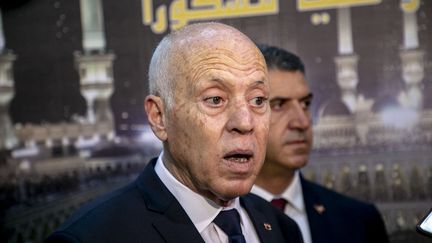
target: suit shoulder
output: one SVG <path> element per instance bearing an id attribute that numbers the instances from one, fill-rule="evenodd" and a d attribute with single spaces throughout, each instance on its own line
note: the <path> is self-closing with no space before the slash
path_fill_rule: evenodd
<path id="1" fill-rule="evenodd" d="M 78 238 L 87 234 L 87 232 L 98 232 L 103 230 L 112 228 L 113 229 L 117 227 L 123 223 L 133 219 L 134 215 L 136 215 L 136 205 L 141 205 L 143 200 L 139 190 L 137 190 L 134 183 L 129 183 L 129 184 L 119 189 L 104 195 L 90 202 L 79 209 L 62 225 L 57 229 L 54 235 L 60 236 L 60 238 L 70 238 L 70 236 L 74 236 Z"/>
<path id="2" fill-rule="evenodd" d="M 268 201 L 267 201 L 261 197 L 255 194 L 251 193 L 248 194 L 242 197 L 244 198 L 248 200 L 249 200 L 255 204 L 259 205 L 263 205 L 265 206 L 270 205 Z"/>
<path id="3" fill-rule="evenodd" d="M 350 232 L 350 235 L 344 235 L 349 237 L 339 241 L 340 242 L 349 242 L 350 237 L 355 237 L 365 239 L 360 242 L 389 242 L 385 226 L 380 213 L 374 204 L 368 203 L 340 193 L 313 182 L 302 179 L 302 187 L 305 200 L 309 200 L 308 214 L 316 213 L 312 206 L 317 202 L 321 203 L 325 206 L 327 214 L 334 229 Z M 350 230 L 355 229 L 354 232 Z M 342 234 L 337 236 L 342 236 Z"/>
<path id="4" fill-rule="evenodd" d="M 337 205 L 340 207 L 345 207 L 354 208 L 357 210 L 376 211 L 376 207 L 372 204 L 343 194 L 331 189 L 325 187 L 314 182 L 306 180 L 303 180 L 304 184 L 303 188 L 303 194 L 307 193 L 311 193 L 316 194 L 322 199 L 329 201 L 335 205 Z"/>

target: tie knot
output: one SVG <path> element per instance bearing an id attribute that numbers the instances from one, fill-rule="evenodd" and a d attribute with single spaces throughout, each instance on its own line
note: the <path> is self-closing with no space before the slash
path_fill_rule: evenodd
<path id="1" fill-rule="evenodd" d="M 279 199 L 273 199 L 271 202 L 271 204 L 282 211 L 284 211 L 285 207 L 287 203 L 287 200 L 286 200 L 282 198 L 277 198 Z"/>
<path id="2" fill-rule="evenodd" d="M 229 210 L 221 211 L 213 221 L 220 228 L 227 234 L 230 243 L 232 242 L 236 242 L 241 243 L 245 242 L 244 236 L 242 234 L 240 223 L 240 216 L 237 210 L 236 209 L 233 209 Z"/>

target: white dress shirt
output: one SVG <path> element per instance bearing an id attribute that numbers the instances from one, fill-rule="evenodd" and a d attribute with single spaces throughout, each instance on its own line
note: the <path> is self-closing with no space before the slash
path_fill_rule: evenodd
<path id="1" fill-rule="evenodd" d="M 256 185 L 253 186 L 251 192 L 263 198 L 269 202 L 274 199 L 281 198 L 285 199 L 288 203 L 286 205 L 285 210 L 285 214 L 291 217 L 298 225 L 301 231 L 303 237 L 304 243 L 312 243 L 309 223 L 308 221 L 305 207 L 300 179 L 299 171 L 296 171 L 293 180 L 283 193 L 279 195 L 275 195 Z"/>
<path id="2" fill-rule="evenodd" d="M 221 210 L 228 210 L 234 208 L 239 212 L 241 229 L 246 241 L 252 243 L 259 242 L 259 239 L 254 227 L 246 211 L 241 207 L 239 198 L 233 199 L 228 207 L 222 207 L 210 200 L 196 193 L 178 181 L 168 170 L 162 161 L 163 151 L 159 156 L 155 167 L 155 171 L 161 180 L 178 201 L 189 217 L 206 243 L 228 243 L 228 237 L 213 221 Z"/>

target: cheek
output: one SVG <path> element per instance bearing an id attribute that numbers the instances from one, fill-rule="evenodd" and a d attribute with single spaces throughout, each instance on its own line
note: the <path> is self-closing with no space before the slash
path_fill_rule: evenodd
<path id="1" fill-rule="evenodd" d="M 307 137 L 311 144 L 313 140 L 313 129 L 311 125 L 311 129 L 310 127 L 307 132 Z"/>
<path id="2" fill-rule="evenodd" d="M 266 146 L 272 142 L 268 139 L 274 137 L 277 135 L 274 130 L 270 129 L 269 124 L 269 120 L 267 119 L 261 119 L 258 124 L 257 129 L 257 134 L 258 132 L 257 138 L 257 142 L 262 153 L 264 153 L 266 149 Z M 268 136 L 272 135 L 274 136 L 270 137 Z"/>
<path id="3" fill-rule="evenodd" d="M 270 124 L 274 122 L 274 118 L 273 120 L 271 114 L 271 110 L 272 109 L 268 108 L 265 113 L 261 114 L 258 118 L 257 120 L 259 125 L 263 126 L 265 130 L 266 129 L 269 130 Z"/>
<path id="4" fill-rule="evenodd" d="M 168 132 L 168 141 L 170 145 L 173 152 L 178 155 L 188 155 L 192 154 L 192 150 L 190 148 L 194 146 L 194 141 L 198 133 L 195 131 L 199 131 L 196 126 L 192 121 L 193 120 L 191 116 L 192 110 L 188 108 L 184 105 L 177 105 L 175 110 L 172 111 L 172 115 L 169 119 L 169 124 L 167 128 Z"/>
<path id="5" fill-rule="evenodd" d="M 267 144 L 267 151 L 269 151 L 277 148 L 278 146 L 279 148 L 280 141 L 279 143 L 279 138 L 276 133 L 272 133 L 270 132 L 268 137 Z"/>
<path id="6" fill-rule="evenodd" d="M 274 122 L 269 126 L 269 140 L 271 139 L 275 141 L 278 140 L 280 140 L 284 133 L 285 127 L 286 129 L 285 123 L 282 119 L 281 120 Z"/>
<path id="7" fill-rule="evenodd" d="M 258 138 L 258 143 L 264 146 L 264 147 L 268 145 L 267 144 L 270 142 L 269 139 L 270 138 L 269 135 L 270 135 L 268 127 L 263 127 L 262 131 L 261 132 L 259 137 Z"/>
<path id="8" fill-rule="evenodd" d="M 266 123 L 264 124 L 267 136 L 268 136 L 270 131 L 270 127 L 269 123 Z"/>
<path id="9" fill-rule="evenodd" d="M 212 119 L 207 117 L 194 108 L 190 108 L 188 109 L 184 109 L 182 114 L 186 114 L 181 118 L 179 117 L 174 124 L 175 130 L 173 133 L 175 134 L 178 146 L 183 148 L 183 153 L 189 154 L 197 160 L 204 160 L 204 158 L 214 154 L 217 150 L 217 144 L 219 140 L 218 135 L 221 128 L 221 119 Z"/>

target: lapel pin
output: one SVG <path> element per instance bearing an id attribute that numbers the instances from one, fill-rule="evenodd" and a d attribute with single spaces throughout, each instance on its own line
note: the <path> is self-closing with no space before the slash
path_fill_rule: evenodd
<path id="1" fill-rule="evenodd" d="M 264 226 L 265 230 L 271 231 L 272 229 L 271 224 L 265 223 L 264 222 Z"/>
<path id="2" fill-rule="evenodd" d="M 315 204 L 314 207 L 314 208 L 318 213 L 319 214 L 323 214 L 325 210 L 325 207 L 323 205 L 319 204 Z"/>

